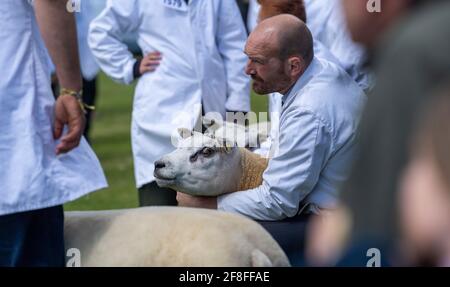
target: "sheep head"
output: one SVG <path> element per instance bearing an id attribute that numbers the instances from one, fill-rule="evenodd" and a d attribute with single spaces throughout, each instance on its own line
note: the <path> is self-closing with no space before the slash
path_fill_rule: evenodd
<path id="1" fill-rule="evenodd" d="M 242 174 L 240 152 L 236 146 L 232 146 L 224 140 L 220 138 L 216 138 L 210 134 L 204 134 L 190 131 L 186 129 L 179 129 L 179 133 L 181 137 L 176 150 L 164 156 L 155 163 L 154 177 L 159 187 L 168 187 L 183 193 L 200 196 L 214 196 L 234 191 L 238 189 L 240 179 Z"/>

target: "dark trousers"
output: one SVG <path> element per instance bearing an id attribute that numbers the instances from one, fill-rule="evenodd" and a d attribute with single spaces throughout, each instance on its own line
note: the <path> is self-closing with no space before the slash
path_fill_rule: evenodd
<path id="1" fill-rule="evenodd" d="M 286 254 L 292 266 L 299 266 L 303 265 L 304 259 L 305 239 L 306 229 L 312 215 L 302 214 L 295 217 L 289 218 L 279 221 L 256 221 L 269 232 Z"/>
<path id="2" fill-rule="evenodd" d="M 157 185 L 155 181 L 147 184 L 138 189 L 139 197 L 139 206 L 156 206 L 160 205 L 171 206 L 177 206 L 176 195 L 176 191 L 169 188 L 161 188 Z"/>
<path id="3" fill-rule="evenodd" d="M 95 106 L 97 91 L 97 78 L 95 78 L 91 80 L 87 80 L 83 78 L 83 102 L 88 105 L 91 106 Z M 92 125 L 92 121 L 93 111 L 87 108 L 86 113 L 86 124 L 84 134 L 85 138 L 90 142 L 89 133 Z"/>
<path id="4" fill-rule="evenodd" d="M 63 267 L 65 263 L 64 236 L 63 232 L 64 222 L 63 206 L 57 206 L 49 208 L 0 216 L 0 266 L 5 267 L 16 267 L 20 266 L 29 267 Z"/>

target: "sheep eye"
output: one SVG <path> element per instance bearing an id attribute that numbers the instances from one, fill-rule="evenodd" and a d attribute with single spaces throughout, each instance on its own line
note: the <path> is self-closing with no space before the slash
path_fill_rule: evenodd
<path id="1" fill-rule="evenodd" d="M 191 163 L 192 162 L 195 162 L 196 161 L 198 157 L 198 153 L 194 153 L 196 154 L 191 155 L 189 159 Z"/>
<path id="2" fill-rule="evenodd" d="M 202 155 L 205 157 L 209 157 L 214 154 L 214 150 L 211 148 L 206 147 L 202 149 Z"/>

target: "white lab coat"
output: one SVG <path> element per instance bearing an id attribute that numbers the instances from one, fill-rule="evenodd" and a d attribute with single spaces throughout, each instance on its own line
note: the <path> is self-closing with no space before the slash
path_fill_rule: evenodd
<path id="1" fill-rule="evenodd" d="M 89 44 L 101 68 L 116 81 L 128 84 L 133 81 L 133 67 L 135 60 L 122 41 L 124 36 L 137 31 L 137 42 L 145 55 L 155 50 L 162 52 L 162 61 L 156 71 L 144 74 L 139 80 L 135 93 L 132 121 L 132 145 L 134 158 L 136 182 L 138 187 L 154 180 L 153 174 L 154 162 L 162 156 L 175 148 L 171 141 L 171 135 L 175 133 L 177 127 L 193 127 L 203 102 L 204 112 L 219 112 L 223 117 L 226 110 L 235 111 L 248 111 L 250 107 L 249 90 L 249 77 L 243 73 L 247 59 L 243 52 L 246 39 L 246 31 L 236 1 L 224 0 L 190 0 L 189 8 L 184 0 L 108 0 L 106 9 L 90 24 Z"/>
<path id="2" fill-rule="evenodd" d="M 223 195 L 218 197 L 218 209 L 223 211 L 239 213 L 257 220 L 278 220 L 294 216 L 301 211 L 317 213 L 321 209 L 336 208 L 339 188 L 348 177 L 356 148 L 359 121 L 367 99 L 362 90 L 341 67 L 331 62 L 321 59 L 315 58 L 288 93 L 282 96 L 282 108 L 279 123 L 279 146 L 263 175 L 263 183 L 258 187 L 243 191 Z"/>
<path id="3" fill-rule="evenodd" d="M 260 4 L 256 1 L 258 0 L 249 0 L 249 7 L 247 15 L 247 23 L 246 23 L 248 31 L 253 31 L 257 24 L 258 20 L 258 16 L 260 8 Z"/>
<path id="4" fill-rule="evenodd" d="M 272 93 L 268 95 L 268 103 L 270 118 L 271 127 L 269 137 L 265 141 L 261 143 L 260 147 L 253 152 L 257 153 L 266 158 L 272 158 L 277 152 L 279 145 L 278 139 L 279 137 L 279 123 L 280 117 L 282 110 L 282 95 L 278 93 Z M 314 40 L 314 49 L 315 57 L 319 60 L 330 62 L 340 67 L 339 61 L 335 57 L 323 44 L 319 41 Z"/>
<path id="5" fill-rule="evenodd" d="M 91 192 L 107 186 L 103 172 L 95 155 L 83 138 L 79 147 L 64 155 L 56 156 L 55 151 L 58 142 L 53 139 L 52 131 L 54 114 L 54 99 L 50 84 L 46 52 L 35 20 L 33 8 L 28 0 L 1 0 L 0 5 L 0 41 L 2 45 L 0 52 L 0 66 L 3 67 L 0 81 L 0 215 L 8 214 L 60 205 Z"/>
<path id="6" fill-rule="evenodd" d="M 106 5 L 106 0 L 81 0 L 80 12 L 75 13 L 77 26 L 78 46 L 79 50 L 81 71 L 84 79 L 90 81 L 96 77 L 100 69 L 92 53 L 87 40 L 89 27 L 90 23 L 103 9 Z"/>

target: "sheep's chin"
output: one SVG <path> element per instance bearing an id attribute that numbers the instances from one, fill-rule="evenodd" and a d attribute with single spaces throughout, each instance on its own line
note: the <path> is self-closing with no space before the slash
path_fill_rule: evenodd
<path id="1" fill-rule="evenodd" d="M 194 196 L 217 196 L 223 194 L 221 193 L 212 193 L 211 190 L 196 190 L 194 191 L 190 189 L 183 189 L 178 187 L 174 188 L 179 192 Z"/>
<path id="2" fill-rule="evenodd" d="M 155 176 L 155 180 L 158 186 L 162 188 L 173 188 L 171 187 L 175 186 L 175 179 L 168 179 L 156 178 Z"/>

